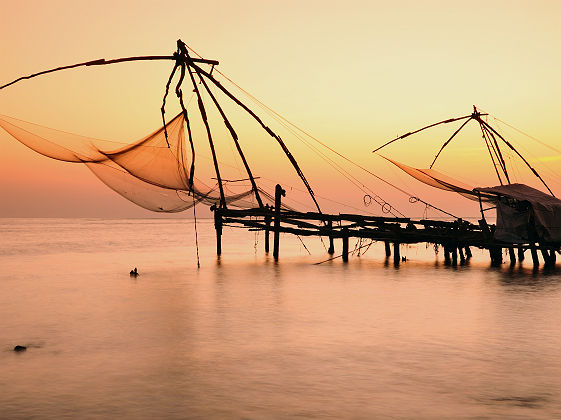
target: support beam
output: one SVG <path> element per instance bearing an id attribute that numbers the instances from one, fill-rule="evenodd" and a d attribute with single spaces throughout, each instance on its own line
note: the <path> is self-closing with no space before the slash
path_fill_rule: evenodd
<path id="1" fill-rule="evenodd" d="M 468 260 L 472 258 L 472 254 L 471 250 L 469 246 L 465 246 L 465 251 L 466 259 L 468 259 Z"/>
<path id="2" fill-rule="evenodd" d="M 286 195 L 285 191 L 278 183 L 275 188 L 275 207 L 274 230 L 274 243 L 273 256 L 275 261 L 278 261 L 279 255 L 280 226 L 281 201 L 281 197 Z"/>
<path id="3" fill-rule="evenodd" d="M 520 263 L 525 260 L 524 253 L 525 251 L 523 247 L 521 246 L 519 246 L 518 249 L 518 260 Z"/>

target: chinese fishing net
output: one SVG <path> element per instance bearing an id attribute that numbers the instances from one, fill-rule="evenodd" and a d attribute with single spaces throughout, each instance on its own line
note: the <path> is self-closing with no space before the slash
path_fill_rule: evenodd
<path id="1" fill-rule="evenodd" d="M 5 116 L 0 115 L 0 126 L 16 139 L 33 150 L 45 156 L 62 161 L 84 164 L 107 186 L 125 198 L 146 209 L 157 212 L 180 212 L 192 207 L 197 203 L 217 206 L 220 202 L 219 184 L 211 185 L 194 176 L 190 182 L 191 155 L 186 153 L 184 130 L 185 121 L 182 112 L 166 124 L 167 138 L 162 127 L 145 137 L 125 146 L 121 143 L 91 138 L 53 129 Z M 248 190 L 246 185 L 238 186 L 224 183 L 224 193 L 226 204 L 239 208 L 255 208 L 253 188 Z M 275 198 L 258 187 L 263 203 L 272 204 Z"/>

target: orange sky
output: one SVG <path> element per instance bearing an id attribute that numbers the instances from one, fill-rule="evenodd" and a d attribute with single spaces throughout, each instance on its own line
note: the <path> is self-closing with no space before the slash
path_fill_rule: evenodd
<path id="1" fill-rule="evenodd" d="M 212 2 L 168 1 L 163 5 L 156 2 L 110 2 L 38 1 L 3 5 L 0 83 L 51 67 L 100 58 L 171 53 L 178 37 L 208 58 L 221 60 L 219 69 L 276 111 L 328 144 L 381 175 L 443 207 L 472 214 L 474 205 L 450 194 L 431 191 L 402 176 L 370 151 L 394 136 L 449 117 L 469 114 L 473 103 L 551 145 L 560 147 L 561 118 L 561 26 L 561 3 L 554 1 L 451 2 L 447 1 L 358 1 Z M 0 113 L 71 132 L 115 140 L 132 141 L 159 127 L 161 97 L 172 63 L 136 63 L 66 71 L 30 80 L 0 91 Z M 154 215 L 124 200 L 101 184 L 85 167 L 53 161 L 33 153 L 2 131 L 0 137 L 0 217 L 37 216 L 133 217 Z M 437 168 L 463 180 L 494 182 L 478 131 L 471 130 L 444 153 Z M 351 189 L 296 140 L 286 138 L 319 194 L 362 207 L 363 192 Z M 426 167 L 453 127 L 385 149 L 385 153 L 408 164 Z M 561 196 L 560 161 L 557 153 L 521 136 L 513 139 L 538 168 L 544 165 L 546 179 Z M 362 177 L 376 192 L 390 202 L 408 202 L 399 193 L 370 178 Z M 282 170 L 277 146 L 271 142 L 271 154 L 263 157 L 266 169 Z M 406 214 L 418 217 L 423 207 L 404 208 Z M 250 137 L 245 143 L 248 148 L 261 139 Z M 277 173 L 268 173 L 267 177 L 277 180 Z M 240 120 L 242 129 L 250 123 Z"/>

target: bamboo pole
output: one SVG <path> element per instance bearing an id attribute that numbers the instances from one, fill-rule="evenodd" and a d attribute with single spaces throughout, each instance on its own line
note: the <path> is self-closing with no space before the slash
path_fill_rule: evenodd
<path id="1" fill-rule="evenodd" d="M 206 82 L 199 72 L 195 69 L 199 78 L 218 110 L 223 119 L 225 124 L 229 131 L 234 142 L 239 155 L 242 161 L 251 183 L 257 201 L 259 205 L 259 207 L 263 207 L 263 203 L 259 194 L 259 191 L 252 173 L 244 154 L 242 149 L 239 143 L 238 136 L 219 103 Z"/>
<path id="2" fill-rule="evenodd" d="M 207 72 L 195 64 L 190 62 L 190 66 L 206 77 L 227 96 L 243 109 L 259 123 L 265 131 L 277 141 L 299 176 L 306 187 L 317 209 L 321 214 L 321 210 L 317 201 L 314 193 L 304 174 L 300 168 L 296 160 L 283 141 L 280 136 L 276 134 L 267 126 L 264 123 L 257 115 L 237 98 L 208 72 Z"/>
<path id="3" fill-rule="evenodd" d="M 216 175 L 220 193 L 220 200 L 222 208 L 226 208 L 226 201 L 221 177 L 217 158 L 216 153 L 208 120 L 202 97 L 199 90 L 196 82 L 191 71 L 189 71 L 190 78 L 196 94 L 200 113 L 207 133 L 208 138 L 214 165 Z"/>
<path id="4" fill-rule="evenodd" d="M 448 119 L 435 123 L 429 125 L 416 130 L 397 137 L 395 139 L 391 140 L 379 147 L 372 151 L 374 153 L 383 148 L 396 141 L 407 137 L 429 128 L 442 124 L 450 123 L 464 119 L 471 118 L 472 116 L 470 115 L 469 115 L 461 117 Z"/>

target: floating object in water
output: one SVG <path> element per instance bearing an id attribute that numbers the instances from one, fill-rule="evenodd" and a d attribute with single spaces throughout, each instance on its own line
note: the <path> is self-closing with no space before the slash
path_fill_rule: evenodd
<path id="1" fill-rule="evenodd" d="M 13 351 L 17 352 L 21 352 L 27 350 L 27 347 L 26 346 L 16 345 L 13 350 Z"/>
<path id="2" fill-rule="evenodd" d="M 134 269 L 130 271 L 130 276 L 133 277 L 137 277 L 139 274 L 136 267 Z"/>

